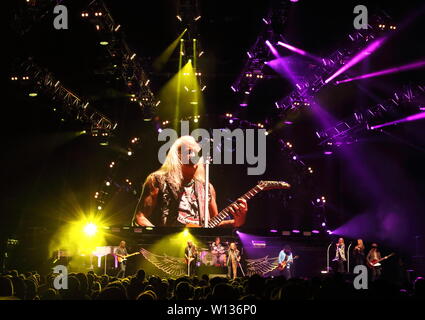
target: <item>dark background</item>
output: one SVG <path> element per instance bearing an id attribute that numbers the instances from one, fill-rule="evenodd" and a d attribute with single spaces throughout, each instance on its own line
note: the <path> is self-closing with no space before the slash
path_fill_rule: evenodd
<path id="1" fill-rule="evenodd" d="M 19 233 L 27 227 L 42 227 L 54 229 L 83 212 L 97 211 L 94 193 L 100 189 L 109 173 L 108 166 L 110 162 L 123 157 L 115 175 L 116 181 L 131 180 L 137 193 L 147 174 L 158 168 L 157 151 L 159 146 L 153 123 L 144 122 L 141 110 L 129 103 L 122 86 L 105 78 L 101 72 L 109 63 L 92 26 L 79 16 L 89 1 L 64 2 L 70 12 L 69 30 L 55 30 L 52 25 L 53 14 L 37 21 L 24 36 L 17 34 L 12 13 L 20 11 L 18 0 L 7 11 L 10 23 L 4 34 L 2 50 L 6 55 L 2 102 L 2 137 L 4 142 L 2 155 L 1 230 L 5 237 L 19 237 Z M 330 229 L 337 229 L 356 216 L 367 215 L 372 226 L 369 235 L 370 239 L 377 238 L 407 249 L 414 247 L 413 236 L 423 232 L 425 193 L 422 175 L 424 163 L 425 138 L 423 120 L 387 128 L 386 133 L 374 132 L 357 143 L 346 147 L 352 156 L 350 161 L 337 150 L 332 156 L 325 156 L 316 136 L 317 122 L 310 110 L 303 110 L 292 117 L 293 124 L 275 132 L 268 140 L 267 171 L 263 177 L 247 176 L 245 166 L 212 166 L 211 179 L 217 190 L 219 209 L 223 207 L 262 179 L 285 180 L 295 185 L 290 192 L 274 191 L 260 196 L 251 201 L 246 228 L 306 229 L 318 228 L 322 221 L 310 202 L 318 196 L 326 196 L 328 205 L 325 214 Z M 201 1 L 200 41 L 206 53 L 200 64 L 207 87 L 204 98 L 209 116 L 202 119 L 200 127 L 214 128 L 220 125 L 215 117 L 238 109 L 238 102 L 229 88 L 243 67 L 247 51 L 256 39 L 269 6 L 268 1 L 218 1 Z M 152 88 L 156 94 L 178 68 L 175 54 L 164 70 L 160 73 L 152 71 L 152 62 L 180 33 L 174 1 L 116 1 L 105 1 L 115 21 L 122 25 L 128 43 L 142 59 L 151 78 Z M 31 55 L 38 64 L 48 68 L 66 86 L 86 99 L 119 124 L 118 128 L 108 147 L 100 146 L 98 138 L 74 134 L 86 128 L 62 114 L 60 106 L 41 96 L 28 98 L 29 89 L 7 80 L 16 70 L 17 62 Z M 326 56 L 345 43 L 352 29 L 353 9 L 357 2 L 301 1 L 291 8 L 283 34 L 289 43 L 319 56 Z M 360 90 L 356 83 L 323 89 L 317 97 L 323 107 L 337 119 L 344 119 L 355 110 L 376 104 L 376 99 L 389 97 L 395 89 L 406 83 L 423 83 L 423 69 L 362 81 L 370 94 Z M 405 64 L 425 57 L 424 36 L 424 14 L 393 37 L 385 46 L 351 71 L 354 75 Z M 249 106 L 243 116 L 252 121 L 262 121 L 273 109 L 273 102 L 289 93 L 290 87 L 286 80 L 275 78 L 262 83 L 256 88 Z M 102 212 L 110 225 L 128 225 L 138 197 L 118 184 L 112 186 L 110 198 Z M 384 10 L 398 24 L 419 10 L 422 1 L 397 2 L 363 1 L 372 14 Z M 291 142 L 303 161 L 315 170 L 312 176 L 299 178 L 298 168 L 279 147 L 279 138 Z M 126 161 L 122 154 L 129 140 L 137 135 L 142 141 L 133 157 Z M 389 213 L 398 223 L 384 224 Z M 352 166 L 361 163 L 361 176 Z"/>

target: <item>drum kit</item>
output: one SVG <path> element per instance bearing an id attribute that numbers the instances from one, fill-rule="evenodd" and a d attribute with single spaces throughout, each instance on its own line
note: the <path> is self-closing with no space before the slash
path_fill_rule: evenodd
<path id="1" fill-rule="evenodd" d="M 227 258 L 226 251 L 227 253 L 226 247 L 228 247 L 228 243 L 226 242 L 222 243 L 218 246 L 215 245 L 215 242 L 210 242 L 209 248 L 201 248 L 200 251 L 200 259 L 202 264 L 208 266 L 210 266 L 225 267 Z"/>

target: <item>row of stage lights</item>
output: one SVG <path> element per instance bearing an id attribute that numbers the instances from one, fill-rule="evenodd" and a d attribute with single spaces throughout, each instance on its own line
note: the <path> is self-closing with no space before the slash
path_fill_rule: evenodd
<path id="1" fill-rule="evenodd" d="M 390 26 L 383 24 L 379 24 L 378 27 L 379 29 L 384 30 L 388 28 L 390 30 L 396 30 L 396 26 L 394 25 L 388 25 Z"/>
<path id="2" fill-rule="evenodd" d="M 11 78 L 11 82 L 12 81 L 24 80 L 25 81 L 30 79 L 29 76 L 24 76 L 20 77 L 16 76 L 12 76 Z"/>
<path id="3" fill-rule="evenodd" d="M 102 15 L 104 14 L 100 11 L 96 11 L 98 12 L 94 12 L 93 15 L 93 16 L 98 17 L 104 16 Z M 89 13 L 87 12 L 82 12 L 81 15 L 82 18 L 87 18 L 89 17 Z"/>

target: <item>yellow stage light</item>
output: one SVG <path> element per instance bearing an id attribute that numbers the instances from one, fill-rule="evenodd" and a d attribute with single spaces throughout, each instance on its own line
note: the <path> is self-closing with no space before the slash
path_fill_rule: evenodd
<path id="1" fill-rule="evenodd" d="M 95 235 L 97 231 L 97 227 L 96 225 L 92 223 L 89 223 L 84 226 L 84 232 L 87 236 L 91 237 Z"/>

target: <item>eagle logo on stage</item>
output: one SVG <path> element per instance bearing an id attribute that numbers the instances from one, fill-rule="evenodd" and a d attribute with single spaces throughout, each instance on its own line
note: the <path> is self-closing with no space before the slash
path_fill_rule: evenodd
<path id="1" fill-rule="evenodd" d="M 175 257 L 169 256 L 165 254 L 161 255 L 155 254 L 147 250 L 142 248 L 140 252 L 144 257 L 147 260 L 163 272 L 171 276 L 178 277 L 187 275 L 187 266 L 184 262 L 184 259 Z M 246 259 L 247 276 L 250 276 L 254 274 L 265 275 L 277 269 L 278 267 L 278 257 L 270 257 L 266 256 L 258 259 Z"/>
<path id="2" fill-rule="evenodd" d="M 154 265 L 159 269 L 165 273 L 172 276 L 178 277 L 187 275 L 187 267 L 182 258 L 172 257 L 165 254 L 161 255 L 157 255 L 142 248 L 140 252 L 144 257 L 147 260 Z"/>
<path id="3" fill-rule="evenodd" d="M 266 274 L 275 270 L 278 266 L 278 257 L 274 257 L 270 258 L 267 256 L 264 257 L 256 259 L 246 259 L 247 275 L 250 276 L 254 274 L 266 275 Z"/>

